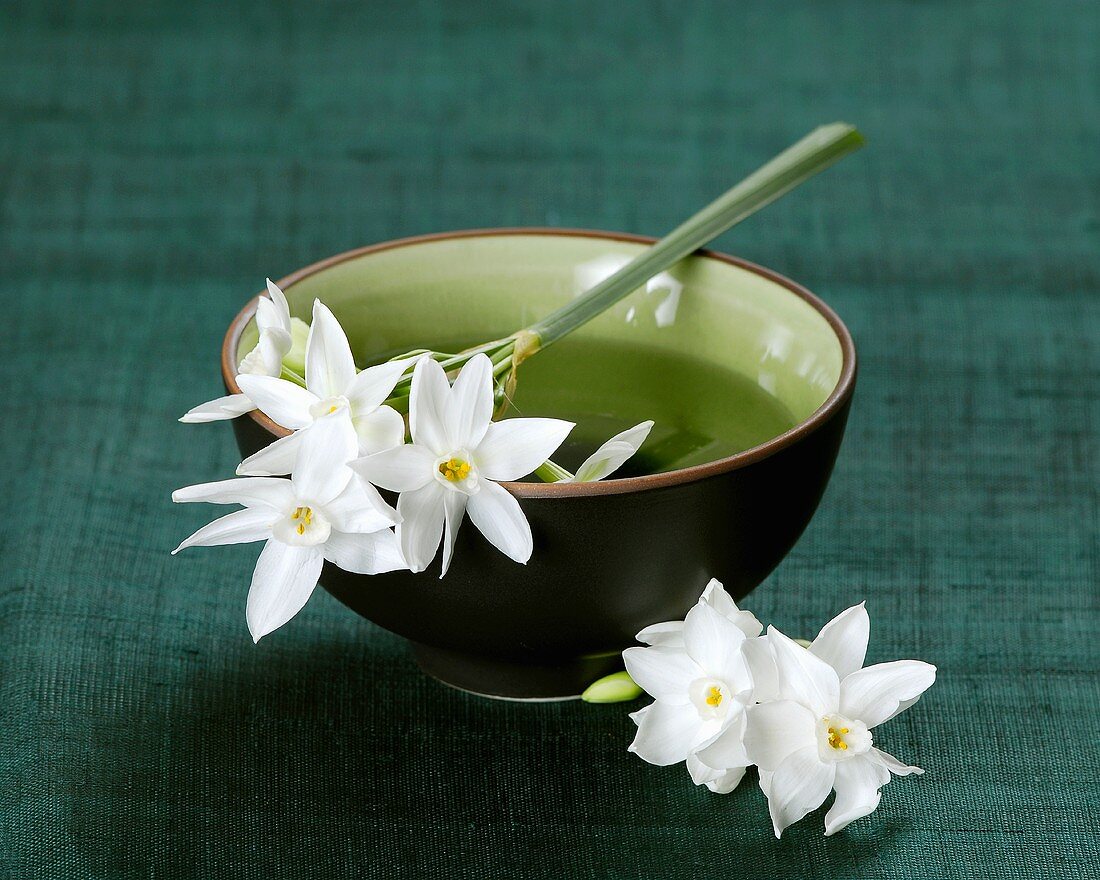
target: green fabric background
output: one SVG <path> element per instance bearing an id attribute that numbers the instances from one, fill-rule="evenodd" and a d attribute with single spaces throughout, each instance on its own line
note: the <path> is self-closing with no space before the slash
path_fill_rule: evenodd
<path id="1" fill-rule="evenodd" d="M 1098 403 L 1100 302 L 1100 8 L 1092 2 L 545 3 L 30 2 L 4 4 L 0 24 L 0 344 L 3 381 L 0 562 L 0 876 L 5 878 L 362 877 L 593 878 L 1098 876 Z M 746 605 L 791 634 L 811 635 L 832 614 L 866 597 L 874 625 L 870 661 L 916 656 L 937 663 L 941 680 L 914 709 L 879 732 L 881 745 L 928 772 L 887 786 L 879 812 L 826 840 L 819 812 L 775 841 L 754 783 L 724 798 L 693 787 L 682 768 L 653 769 L 625 751 L 634 730 L 625 706 L 518 705 L 478 700 L 439 686 L 416 671 L 403 643 L 318 594 L 293 624 L 253 647 L 242 612 L 255 546 L 167 554 L 209 511 L 170 505 L 172 487 L 230 475 L 236 452 L 226 426 L 178 426 L 176 416 L 220 391 L 216 355 L 226 323 L 263 280 L 349 247 L 416 233 L 489 225 L 567 225 L 660 234 L 814 124 L 839 118 L 860 124 L 871 146 L 718 242 L 718 247 L 778 269 L 821 293 L 851 326 L 862 354 L 861 377 L 845 447 L 825 502 L 801 543 Z"/>

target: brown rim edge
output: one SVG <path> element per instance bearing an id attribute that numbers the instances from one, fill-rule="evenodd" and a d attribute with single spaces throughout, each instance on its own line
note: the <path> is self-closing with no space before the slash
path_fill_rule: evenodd
<path id="1" fill-rule="evenodd" d="M 806 419 L 787 431 L 762 444 L 731 456 L 702 464 L 657 474 L 584 483 L 544 483 L 504 482 L 503 486 L 519 498 L 546 498 L 619 494 L 674 486 L 725 473 L 754 463 L 770 456 L 812 433 L 831 418 L 852 396 L 857 369 L 855 346 L 849 331 L 834 311 L 823 301 L 801 285 L 765 267 L 717 251 L 699 250 L 696 255 L 727 263 L 762 276 L 787 289 L 808 303 L 825 318 L 835 333 L 842 348 L 842 368 L 838 382 L 825 402 Z M 425 243 L 464 238 L 519 235 L 583 237 L 651 245 L 658 239 L 634 234 L 565 228 L 517 227 L 461 230 L 396 239 L 340 253 L 295 271 L 276 283 L 285 290 L 302 280 L 340 263 L 373 253 Z M 241 393 L 235 380 L 236 370 L 235 355 L 241 335 L 255 311 L 258 293 L 242 309 L 230 325 L 224 338 L 221 357 L 223 380 L 230 394 Z M 276 438 L 288 435 L 290 431 L 278 425 L 259 410 L 247 414 Z"/>

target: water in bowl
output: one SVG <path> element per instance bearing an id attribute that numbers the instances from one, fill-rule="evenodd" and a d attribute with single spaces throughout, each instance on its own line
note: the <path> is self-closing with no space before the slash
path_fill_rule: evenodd
<path id="1" fill-rule="evenodd" d="M 705 463 L 747 450 L 791 429 L 798 421 L 785 405 L 750 378 L 689 356 L 623 344 L 568 338 L 527 361 L 520 368 L 517 392 L 509 416 L 552 416 L 576 422 L 577 426 L 553 460 L 572 471 L 607 438 L 648 418 L 657 424 L 640 451 L 613 476 L 617 477 L 645 475 Z"/>

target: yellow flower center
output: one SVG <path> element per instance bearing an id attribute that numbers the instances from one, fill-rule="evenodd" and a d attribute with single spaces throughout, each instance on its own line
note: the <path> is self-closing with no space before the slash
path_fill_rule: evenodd
<path id="1" fill-rule="evenodd" d="M 835 727 L 829 726 L 827 730 L 829 746 L 834 749 L 843 751 L 848 749 L 848 745 L 842 737 L 850 732 L 849 727 Z"/>
<path id="2" fill-rule="evenodd" d="M 440 474 L 449 481 L 454 482 L 462 482 L 468 478 L 471 468 L 469 462 L 453 457 L 445 461 L 440 463 L 438 467 Z"/>
<path id="3" fill-rule="evenodd" d="M 300 506 L 295 508 L 290 518 L 297 523 L 296 530 L 299 535 L 303 535 L 307 526 L 312 525 L 313 513 L 312 508 L 307 506 Z"/>
<path id="4" fill-rule="evenodd" d="M 711 707 L 716 707 L 720 705 L 723 699 L 723 695 L 719 686 L 714 685 L 709 688 L 704 702 Z"/>

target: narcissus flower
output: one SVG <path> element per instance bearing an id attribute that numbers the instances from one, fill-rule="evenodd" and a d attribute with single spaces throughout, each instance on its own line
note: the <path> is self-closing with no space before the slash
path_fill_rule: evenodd
<path id="1" fill-rule="evenodd" d="M 400 493 L 397 508 L 402 520 L 396 531 L 404 556 L 414 572 L 428 567 L 443 540 L 442 576 L 447 572 L 464 512 L 493 545 L 517 562 L 526 563 L 532 554 L 533 542 L 530 527 L 518 501 L 497 482 L 516 480 L 530 473 L 550 457 L 574 426 L 571 422 L 547 418 L 515 418 L 492 423 L 493 403 L 492 362 L 480 353 L 463 367 L 451 388 L 440 364 L 425 358 L 416 364 L 411 385 L 409 420 L 412 442 L 356 460 L 351 465 L 364 479 L 377 486 Z"/>
<path id="2" fill-rule="evenodd" d="M 698 601 L 709 605 L 726 617 L 750 639 L 760 636 L 763 630 L 763 625 L 752 612 L 740 609 L 726 591 L 722 583 L 713 577 L 707 584 Z M 682 645 L 685 622 L 677 620 L 654 624 L 643 629 L 636 636 L 637 640 L 648 645 Z"/>
<path id="3" fill-rule="evenodd" d="M 322 416 L 342 409 L 349 414 L 358 439 L 358 453 L 365 456 L 403 443 L 405 430 L 403 417 L 384 402 L 402 375 L 413 363 L 414 359 L 388 362 L 357 372 L 346 334 L 331 311 L 317 299 L 314 304 L 305 357 L 305 388 L 288 380 L 268 375 L 241 375 L 237 380 L 242 390 L 272 420 L 296 433 L 280 439 L 242 462 L 236 471 L 242 475 L 272 475 L 289 473 L 306 429 Z"/>
<path id="4" fill-rule="evenodd" d="M 249 629 L 255 641 L 287 622 L 304 606 L 314 589 L 326 558 L 346 571 L 373 574 L 406 568 L 391 527 L 400 519 L 373 487 L 360 481 L 345 464 L 356 454 L 356 436 L 346 412 L 339 412 L 320 419 L 309 432 L 304 433 L 290 479 L 263 477 L 242 478 L 185 487 L 173 493 L 173 501 L 244 505 L 244 509 L 216 519 L 183 541 L 173 554 L 192 546 L 211 546 L 266 541 L 255 568 L 247 601 L 246 616 Z"/>
<path id="5" fill-rule="evenodd" d="M 238 380 L 241 375 L 279 376 L 285 359 L 290 355 L 295 341 L 306 329 L 304 323 L 290 317 L 289 306 L 281 289 L 267 278 L 268 299 L 262 296 L 258 299 L 255 321 L 259 332 L 258 344 L 240 361 Z M 201 423 L 235 418 L 257 408 L 246 394 L 233 394 L 213 400 L 190 409 L 179 421 L 186 423 Z"/>
<path id="6" fill-rule="evenodd" d="M 749 758 L 760 767 L 760 784 L 768 800 L 775 835 L 820 806 L 834 789 L 837 796 L 825 819 L 826 835 L 834 834 L 854 820 L 870 814 L 879 804 L 881 787 L 893 776 L 923 773 L 875 747 L 872 730 L 910 706 L 935 681 L 936 667 L 918 660 L 903 660 L 862 668 L 869 629 L 865 608 L 861 605 L 848 610 L 826 625 L 809 650 L 800 646 L 772 626 L 767 634 L 777 669 L 777 699 L 748 709 L 744 743 Z"/>
<path id="7" fill-rule="evenodd" d="M 629 648 L 622 654 L 630 678 L 656 699 L 654 703 L 631 715 L 639 729 L 630 749 L 651 764 L 666 765 L 686 761 L 692 780 L 722 794 L 732 790 L 740 781 L 749 762 L 741 743 L 747 706 L 753 702 L 753 680 L 743 648 L 749 639 L 743 626 L 749 622 L 720 611 L 712 601 L 718 596 L 720 605 L 733 604 L 716 580 L 711 583 L 708 594 L 692 608 L 679 630 L 664 624 L 661 629 L 651 627 L 639 634 L 639 639 L 656 639 L 656 644 L 643 648 Z M 721 765 L 708 763 L 700 758 L 700 751 L 719 742 L 723 744 Z"/>

